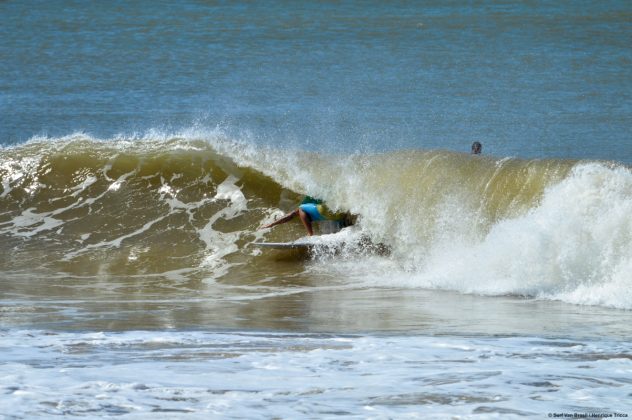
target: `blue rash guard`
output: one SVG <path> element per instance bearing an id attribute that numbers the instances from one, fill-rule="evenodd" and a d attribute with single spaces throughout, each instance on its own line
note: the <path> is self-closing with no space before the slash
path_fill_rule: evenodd
<path id="1" fill-rule="evenodd" d="M 305 196 L 298 208 L 306 213 L 312 222 L 327 221 L 334 221 L 341 222 L 344 226 L 346 213 L 332 213 L 329 209 L 321 200 L 309 196 Z"/>
<path id="2" fill-rule="evenodd" d="M 322 205 L 313 203 L 300 204 L 299 209 L 303 210 L 309 217 L 311 221 L 322 221 L 327 220 L 321 213 Z"/>

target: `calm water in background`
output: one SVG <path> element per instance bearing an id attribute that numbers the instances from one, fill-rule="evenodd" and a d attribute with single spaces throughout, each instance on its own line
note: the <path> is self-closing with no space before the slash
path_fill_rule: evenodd
<path id="1" fill-rule="evenodd" d="M 301 148 L 350 151 L 407 148 L 466 150 L 473 139 L 484 142 L 485 151 L 500 156 L 609 159 L 631 163 L 632 63 L 631 5 L 627 1 L 519 2 L 462 3 L 458 2 L 335 2 L 300 4 L 293 2 L 158 2 L 7 1 L 0 3 L 0 58 L 1 108 L 0 143 L 14 145 L 41 133 L 54 137 L 82 130 L 101 138 L 156 129 L 223 125 L 236 132 L 248 131 L 259 142 L 279 144 L 289 141 Z"/>
<path id="2" fill-rule="evenodd" d="M 550 412 L 632 412 L 629 401 L 631 314 L 630 264 L 632 162 L 632 2 L 328 2 L 164 2 L 4 1 L 0 3 L 0 142 L 2 149 L 0 324 L 0 416 L 155 416 L 261 418 L 331 417 L 542 418 Z M 265 236 L 256 226 L 293 206 L 303 192 L 314 192 L 361 215 L 361 229 L 394 247 L 391 256 L 353 254 L 309 256 L 257 251 L 251 243 L 262 239 L 290 240 L 303 234 L 299 226 L 284 226 Z M 463 156 L 474 139 L 483 142 L 485 157 L 478 162 Z M 624 166 L 601 166 L 595 160 L 613 161 Z M 478 202 L 461 185 L 483 198 Z"/>

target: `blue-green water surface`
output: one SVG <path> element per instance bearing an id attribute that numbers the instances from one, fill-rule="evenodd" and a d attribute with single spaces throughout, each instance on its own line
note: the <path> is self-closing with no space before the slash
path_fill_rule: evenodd
<path id="1" fill-rule="evenodd" d="M 18 144 L 38 134 L 56 137 L 79 131 L 101 138 L 159 130 L 168 132 L 190 127 L 222 127 L 236 137 L 262 143 L 281 145 L 291 143 L 295 148 L 344 151 L 387 150 L 403 148 L 467 151 L 473 140 L 483 141 L 484 151 L 498 156 L 582 158 L 632 162 L 632 3 L 625 1 L 522 2 L 368 1 L 319 2 L 123 1 L 95 2 L 89 1 L 0 1 L 0 144 Z"/>

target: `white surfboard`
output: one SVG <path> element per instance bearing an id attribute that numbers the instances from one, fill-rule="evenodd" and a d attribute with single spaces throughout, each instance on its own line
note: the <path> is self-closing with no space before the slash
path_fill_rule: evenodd
<path id="1" fill-rule="evenodd" d="M 300 239 L 290 242 L 254 242 L 253 245 L 260 247 L 266 248 L 279 249 L 303 249 L 308 250 L 316 246 L 318 246 L 318 242 L 312 240 L 310 241 L 302 239 Z"/>
<path id="2" fill-rule="evenodd" d="M 254 242 L 253 245 L 261 248 L 265 248 L 281 250 L 305 250 L 311 252 L 322 251 L 328 253 L 333 253 L 344 250 L 344 248 L 350 246 L 349 249 L 357 251 L 360 250 L 371 252 L 383 255 L 388 255 L 391 251 L 390 247 L 381 243 L 375 244 L 368 238 L 354 238 L 353 242 L 346 238 L 341 238 L 335 234 L 328 235 L 305 237 L 289 242 Z"/>

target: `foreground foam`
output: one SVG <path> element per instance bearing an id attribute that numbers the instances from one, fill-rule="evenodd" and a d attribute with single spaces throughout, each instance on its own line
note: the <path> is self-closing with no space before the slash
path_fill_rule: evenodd
<path id="1" fill-rule="evenodd" d="M 64 333 L 41 331 L 2 332 L 0 376 L 4 379 L 0 399 L 0 411 L 17 416 L 86 415 L 94 416 L 132 415 L 144 418 L 161 413 L 248 418 L 346 415 L 378 418 L 423 415 L 432 417 L 485 415 L 498 417 L 545 416 L 550 412 L 624 413 L 630 369 L 626 343 L 528 337 L 488 338 L 287 334 L 178 332 Z"/>

